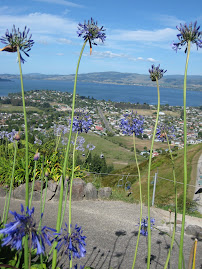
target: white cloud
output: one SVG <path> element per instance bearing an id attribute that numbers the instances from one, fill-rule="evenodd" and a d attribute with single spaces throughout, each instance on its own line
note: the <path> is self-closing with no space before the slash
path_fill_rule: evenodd
<path id="1" fill-rule="evenodd" d="M 92 55 L 91 55 L 87 53 L 82 54 L 85 56 L 88 56 L 92 58 L 100 58 L 98 59 L 106 58 L 110 59 L 114 58 L 125 59 L 131 61 L 137 61 L 154 62 L 158 62 L 158 61 L 152 58 L 146 58 L 146 59 L 142 57 L 138 57 L 136 58 L 127 54 L 121 53 L 114 53 L 110 51 L 106 51 L 102 52 L 96 51 L 93 50 Z"/>
<path id="2" fill-rule="evenodd" d="M 71 40 L 64 38 L 61 38 L 57 39 L 58 42 L 64 44 L 70 44 L 73 42 Z"/>
<path id="3" fill-rule="evenodd" d="M 76 30 L 77 32 L 77 23 L 70 19 L 61 17 L 60 16 L 44 13 L 38 13 L 33 13 L 26 15 L 20 15 L 22 16 L 14 15 L 16 16 L 0 14 L 0 31 L 3 32 L 7 29 L 11 30 L 14 24 L 22 30 L 26 24 L 30 31 L 33 35 L 33 39 L 42 43 L 57 42 L 55 41 L 62 38 L 60 37 L 66 36 L 77 37 Z M 67 42 L 68 39 L 64 38 Z"/>
<path id="4" fill-rule="evenodd" d="M 57 56 L 64 56 L 64 53 L 56 53 Z"/>
<path id="5" fill-rule="evenodd" d="M 92 54 L 93 57 L 100 58 L 128 58 L 128 55 L 120 53 L 121 54 L 110 52 L 112 51 L 97 52 L 99 51 L 93 51 Z"/>
<path id="6" fill-rule="evenodd" d="M 152 62 L 156 62 L 158 61 L 152 58 L 147 58 L 146 61 Z"/>
<path id="7" fill-rule="evenodd" d="M 161 23 L 161 24 L 171 27 L 175 27 L 181 23 L 183 24 L 186 22 L 183 20 L 181 20 L 174 16 L 166 15 L 157 15 L 159 16 L 155 16 L 155 19 Z"/>
<path id="8" fill-rule="evenodd" d="M 108 37 L 113 40 L 126 41 L 141 41 L 153 42 L 166 41 L 174 38 L 172 37 L 175 36 L 177 32 L 177 30 L 169 28 L 164 28 L 166 29 L 153 30 L 155 31 L 147 30 L 138 30 L 134 31 L 122 30 L 114 30 L 110 36 Z"/>
<path id="9" fill-rule="evenodd" d="M 33 1 L 43 2 L 55 4 L 67 6 L 79 8 L 81 8 L 84 6 L 77 4 L 73 3 L 73 2 L 62 0 L 35 0 Z"/>

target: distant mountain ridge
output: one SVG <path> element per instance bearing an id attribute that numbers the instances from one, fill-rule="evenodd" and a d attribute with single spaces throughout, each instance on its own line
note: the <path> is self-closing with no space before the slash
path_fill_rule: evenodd
<path id="1" fill-rule="evenodd" d="M 97 83 L 109 84 L 126 85 L 151 86 L 156 86 L 155 82 L 151 82 L 149 75 L 140 74 L 134 73 L 108 72 L 93 72 L 95 73 L 78 74 L 78 82 Z M 28 74 L 23 74 L 24 79 L 43 80 L 61 80 L 74 81 L 74 74 L 66 75 L 59 75 L 55 74 L 49 75 L 37 73 L 32 73 Z M 159 82 L 161 87 L 168 88 L 175 88 L 182 89 L 183 85 L 184 75 L 165 75 Z M 187 89 L 189 90 L 202 91 L 202 76 L 196 75 L 187 75 Z M 0 74 L 0 82 L 3 80 L 10 80 L 19 78 L 19 75 L 11 74 Z"/>

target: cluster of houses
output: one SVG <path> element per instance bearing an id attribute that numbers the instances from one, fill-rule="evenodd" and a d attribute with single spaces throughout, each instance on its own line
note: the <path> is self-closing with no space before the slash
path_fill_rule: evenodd
<path id="1" fill-rule="evenodd" d="M 76 115 L 86 113 L 92 118 L 93 124 L 91 127 L 91 131 L 98 135 L 107 135 L 111 133 L 116 136 L 124 136 L 120 127 L 120 122 L 124 115 L 131 112 L 131 110 L 118 108 L 110 101 L 101 101 L 89 98 L 82 98 L 77 95 L 76 107 L 75 111 Z M 32 91 L 26 93 L 26 99 L 32 101 L 32 103 L 37 103 L 37 107 L 43 111 L 43 103 L 47 103 L 58 112 L 58 118 L 56 119 L 47 113 L 54 113 L 45 111 L 39 115 L 36 111 L 28 115 L 28 119 L 31 124 L 32 129 L 40 131 L 55 124 L 68 124 L 71 116 L 71 100 L 72 94 L 66 92 L 50 91 L 44 90 L 46 91 Z M 183 130 L 182 107 L 173 107 L 167 106 L 167 110 L 160 111 L 159 123 L 164 123 L 174 127 L 175 135 L 172 140 L 171 145 L 181 148 L 183 147 Z M 188 144 L 197 144 L 202 142 L 201 134 L 202 124 L 202 109 L 195 107 L 187 107 L 187 140 Z M 151 139 L 156 118 L 156 108 L 154 105 L 150 105 L 148 110 L 141 110 L 142 115 L 144 118 L 144 124 L 143 139 Z M 23 113 L 0 112 L 0 130 L 8 127 L 8 123 L 16 125 L 19 121 L 22 125 Z M 12 98 L 20 98 L 20 95 L 12 95 Z M 156 143 L 160 140 L 156 139 Z"/>

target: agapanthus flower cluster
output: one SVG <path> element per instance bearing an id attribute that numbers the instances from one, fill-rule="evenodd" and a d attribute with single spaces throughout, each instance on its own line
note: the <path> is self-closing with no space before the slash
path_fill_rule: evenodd
<path id="1" fill-rule="evenodd" d="M 58 136 L 65 135 L 67 132 L 68 134 L 68 127 L 65 125 L 58 124 L 60 125 L 58 125 L 54 124 L 54 135 L 58 137 Z"/>
<path id="2" fill-rule="evenodd" d="M 159 140 L 163 142 L 168 140 L 169 141 L 175 137 L 175 131 L 174 126 L 169 126 L 165 124 L 162 124 L 157 127 L 156 135 Z"/>
<path id="3" fill-rule="evenodd" d="M 91 143 L 87 144 L 86 148 L 90 151 L 94 150 L 95 148 L 96 147 L 92 144 Z"/>
<path id="4" fill-rule="evenodd" d="M 167 70 L 160 69 L 160 63 L 156 68 L 155 65 L 152 65 L 150 70 L 149 68 L 150 77 L 152 81 L 160 80 L 163 76 L 164 74 Z"/>
<path id="5" fill-rule="evenodd" d="M 144 119 L 142 116 L 137 114 L 138 113 L 133 113 L 133 111 L 129 114 L 125 114 L 123 119 L 121 119 L 121 123 L 120 127 L 121 127 L 123 133 L 128 135 L 132 135 L 134 132 L 135 136 L 137 136 L 143 133 L 143 129 Z"/>
<path id="6" fill-rule="evenodd" d="M 98 39 L 103 42 L 105 41 L 106 37 L 105 30 L 103 27 L 103 25 L 100 29 L 97 25 L 97 22 L 93 22 L 95 21 L 91 18 L 91 20 L 86 23 L 86 21 L 84 21 L 84 24 L 79 23 L 78 25 L 78 29 L 77 33 L 79 37 L 83 37 L 84 41 L 89 41 L 90 49 L 90 54 L 92 51 L 92 44 L 95 45 L 97 45 L 97 43 L 93 40 Z"/>
<path id="7" fill-rule="evenodd" d="M 140 235 L 141 233 L 143 236 L 147 236 L 148 234 L 148 217 L 144 218 L 146 219 L 143 218 L 141 222 L 141 224 L 139 223 L 140 226 L 141 225 Z M 155 224 L 155 220 L 154 218 L 150 218 L 151 230 Z"/>
<path id="8" fill-rule="evenodd" d="M 197 22 L 196 20 L 194 24 L 190 23 L 188 27 L 187 24 L 182 25 L 181 23 L 180 26 L 176 26 L 177 29 L 179 30 L 180 34 L 177 34 L 177 38 L 179 39 L 179 43 L 173 42 L 172 47 L 177 52 L 178 49 L 181 49 L 181 47 L 186 46 L 185 50 L 185 54 L 187 51 L 187 47 L 188 41 L 189 41 L 194 44 L 196 44 L 197 49 L 200 48 L 202 48 L 202 31 L 199 31 L 200 27 L 201 26 L 197 26 Z"/>
<path id="9" fill-rule="evenodd" d="M 14 129 L 10 132 L 4 131 L 0 131 L 0 139 L 6 139 L 10 142 L 14 142 L 14 140 L 19 140 L 17 139 L 16 139 L 18 134 L 20 133 L 18 132 Z"/>
<path id="10" fill-rule="evenodd" d="M 42 140 L 41 140 L 36 137 L 35 136 L 34 144 L 42 145 Z"/>
<path id="11" fill-rule="evenodd" d="M 13 25 L 13 28 L 11 32 L 9 33 L 8 29 L 5 34 L 5 36 L 2 36 L 0 39 L 1 42 L 6 45 L 5 47 L 0 50 L 3 51 L 12 52 L 16 52 L 18 47 L 20 51 L 22 51 L 28 58 L 29 56 L 28 52 L 30 51 L 32 46 L 33 46 L 34 42 L 31 38 L 32 38 L 32 34 L 28 36 L 30 29 L 28 29 L 25 25 L 24 31 L 22 32 L 20 32 L 19 28 L 17 29 L 16 30 L 15 25 Z M 20 59 L 23 64 L 25 61 L 21 54 L 20 55 Z"/>
<path id="12" fill-rule="evenodd" d="M 58 243 L 56 247 L 57 251 L 62 253 L 68 255 L 70 260 L 71 260 L 72 256 L 74 258 L 79 258 L 84 257 L 86 253 L 86 249 L 85 248 L 86 244 L 85 241 L 86 237 L 82 235 L 83 231 L 82 231 L 80 226 L 79 228 L 76 224 L 74 230 L 73 230 L 70 235 L 68 232 L 67 224 L 65 223 L 66 228 L 62 229 L 60 234 L 58 235 L 57 239 Z"/>
<path id="13" fill-rule="evenodd" d="M 89 116 L 85 115 L 86 116 L 77 116 L 77 117 L 73 119 L 73 123 L 72 130 L 74 132 L 82 133 L 83 132 L 87 133 L 89 130 L 92 124 L 92 120 Z M 70 123 L 71 125 L 71 121 L 70 119 Z"/>
<path id="14" fill-rule="evenodd" d="M 84 146 L 83 145 L 85 142 L 85 138 L 80 136 L 77 137 L 76 146 L 76 150 L 78 150 L 84 152 L 85 150 Z M 74 145 L 74 142 L 73 143 Z"/>
<path id="15" fill-rule="evenodd" d="M 30 244 L 32 248 L 37 250 L 37 255 L 45 252 L 45 243 L 49 245 L 51 245 L 52 235 L 50 231 L 55 232 L 56 232 L 56 230 L 49 228 L 45 226 L 39 231 L 36 226 L 37 226 L 35 221 L 33 217 L 34 211 L 34 207 L 30 210 L 27 206 L 27 210 L 25 214 L 23 205 L 21 205 L 21 213 L 23 214 L 18 214 L 18 213 L 14 211 L 15 212 L 10 211 L 10 212 L 14 217 L 14 221 L 10 222 L 4 226 L 6 227 L 0 230 L 0 234 L 4 234 L 4 238 L 2 240 L 2 246 L 9 246 L 17 250 L 22 250 L 23 245 L 22 247 L 23 238 L 27 235 L 28 235 L 28 239 Z"/>

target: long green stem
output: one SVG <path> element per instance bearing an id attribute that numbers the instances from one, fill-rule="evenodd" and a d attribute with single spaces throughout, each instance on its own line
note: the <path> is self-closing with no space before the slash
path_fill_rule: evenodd
<path id="1" fill-rule="evenodd" d="M 172 250 L 175 238 L 176 227 L 177 219 L 177 187 L 175 174 L 175 170 L 174 161 L 168 138 L 167 134 L 166 132 L 166 137 L 168 144 L 169 151 L 171 159 L 173 171 L 174 188 L 175 192 L 175 215 L 173 231 L 171 242 L 171 243 L 168 255 L 167 256 L 166 262 L 164 268 L 165 269 L 168 267 L 168 262 L 169 264 L 170 257 Z"/>
<path id="2" fill-rule="evenodd" d="M 26 152 L 25 156 L 26 160 L 26 172 L 25 176 L 26 184 L 25 204 L 26 207 L 29 206 L 29 179 L 28 162 L 29 162 L 28 157 L 28 129 L 27 124 L 26 109 L 25 102 L 24 89 L 22 73 L 20 57 L 19 47 L 17 47 L 18 59 L 20 74 L 21 86 L 22 96 L 23 110 L 24 116 L 25 134 L 25 144 Z"/>
<path id="3" fill-rule="evenodd" d="M 31 208 L 32 199 L 33 195 L 34 188 L 36 175 L 36 167 L 37 161 L 35 161 L 34 169 L 34 173 L 33 177 L 32 186 L 30 197 L 29 204 L 29 208 Z"/>
<path id="4" fill-rule="evenodd" d="M 135 135 L 133 132 L 133 141 L 134 147 L 135 159 L 137 167 L 138 172 L 139 184 L 140 201 L 140 218 L 139 222 L 140 222 L 138 233 L 138 235 L 137 239 L 135 252 L 132 268 L 133 269 L 135 268 L 135 265 L 137 253 L 139 242 L 141 228 L 142 216 L 142 207 L 143 209 L 142 200 L 142 195 L 141 178 L 140 171 L 137 157 L 136 148 L 135 139 Z"/>
<path id="5" fill-rule="evenodd" d="M 25 183 L 25 188 L 26 192 L 25 197 L 25 206 L 28 207 L 29 205 L 29 177 L 28 164 L 29 160 L 28 151 L 28 133 L 27 122 L 26 111 L 25 102 L 24 89 L 22 73 L 21 63 L 19 47 L 17 46 L 18 61 L 19 65 L 20 74 L 21 86 L 22 96 L 23 110 L 24 116 L 25 134 L 25 152 L 26 150 L 25 156 L 26 164 Z M 25 236 L 24 251 L 24 263 L 25 269 L 27 269 L 29 266 L 29 252 L 28 239 L 28 235 Z"/>
<path id="6" fill-rule="evenodd" d="M 158 121 L 160 108 L 160 98 L 159 85 L 158 80 L 156 77 L 157 89 L 158 98 L 157 113 L 156 120 L 154 129 L 153 133 L 151 146 L 150 153 L 149 161 L 148 172 L 148 252 L 147 265 L 147 269 L 151 268 L 150 267 L 150 263 L 151 249 L 151 229 L 150 212 L 150 176 L 151 168 L 152 154 L 155 137 L 157 128 Z"/>
<path id="7" fill-rule="evenodd" d="M 61 185 L 59 202 L 58 211 L 57 221 L 56 228 L 57 232 L 59 232 L 61 228 L 62 224 L 61 222 L 62 210 L 63 197 L 64 187 L 64 183 L 66 175 L 67 166 L 69 154 L 69 152 L 71 140 L 72 131 L 74 114 L 75 105 L 76 95 L 76 89 L 78 72 L 81 59 L 87 41 L 85 41 L 82 47 L 78 61 L 77 66 L 75 77 L 73 94 L 72 107 L 71 123 L 70 128 L 68 143 L 65 158 L 63 168 L 63 175 L 61 179 Z M 55 269 L 56 265 L 57 257 L 57 251 L 58 250 L 54 249 L 53 254 L 52 265 L 52 269 Z M 68 187 L 68 183 L 67 185 L 66 194 L 64 195 L 67 195 Z M 65 211 L 66 207 L 66 205 L 65 203 L 63 211 Z M 54 245 L 55 247 L 57 244 L 57 242 L 55 242 Z"/>
<path id="8" fill-rule="evenodd" d="M 179 256 L 178 269 L 181 269 L 182 267 L 183 246 L 184 236 L 185 219 L 186 209 L 186 204 L 187 186 L 187 136 L 186 117 L 186 91 L 187 73 L 188 66 L 190 51 L 190 41 L 188 41 L 187 46 L 187 55 L 185 68 L 184 81 L 183 97 L 184 113 L 184 179 L 183 198 L 183 204 L 182 223 L 181 232 L 180 245 Z"/>
<path id="9" fill-rule="evenodd" d="M 16 161 L 17 149 L 17 142 L 13 142 L 15 143 L 13 144 L 15 149 L 14 152 L 14 157 L 13 166 L 11 179 L 9 193 L 6 207 L 6 211 L 5 215 L 4 224 L 7 222 L 8 214 L 10 203 L 11 196 L 13 185 L 14 179 L 15 165 Z"/>
<path id="10" fill-rule="evenodd" d="M 75 162 L 75 157 L 76 147 L 76 143 L 78 135 L 78 133 L 77 131 L 75 138 L 74 146 L 73 151 L 72 169 L 71 181 L 70 182 L 69 198 L 69 217 L 68 234 L 70 237 L 71 233 L 71 219 L 72 213 L 71 209 L 72 193 L 72 189 L 74 176 Z M 72 268 L 72 257 L 70 260 L 70 264 L 69 268 Z"/>

